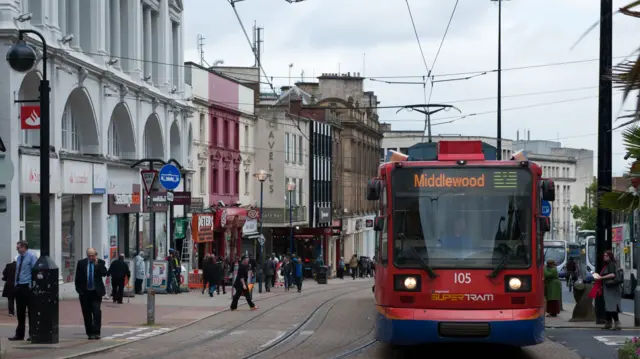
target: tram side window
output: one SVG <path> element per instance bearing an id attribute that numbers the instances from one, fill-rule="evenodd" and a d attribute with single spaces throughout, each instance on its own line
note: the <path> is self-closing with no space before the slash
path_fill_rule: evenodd
<path id="1" fill-rule="evenodd" d="M 383 223 L 383 228 L 381 232 L 379 232 L 380 244 L 380 258 L 382 265 L 386 265 L 388 261 L 388 244 L 387 221 L 387 217 L 384 217 Z"/>

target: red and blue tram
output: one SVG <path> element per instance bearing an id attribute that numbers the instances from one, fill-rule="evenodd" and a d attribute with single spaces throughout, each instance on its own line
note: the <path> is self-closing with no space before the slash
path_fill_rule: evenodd
<path id="1" fill-rule="evenodd" d="M 520 347 L 543 343 L 545 310 L 543 283 L 544 253 L 543 239 L 550 226 L 548 217 L 542 216 L 542 200 L 552 201 L 556 198 L 553 181 L 541 178 L 542 170 L 538 165 L 527 160 L 523 152 L 516 154 L 508 161 L 485 160 L 481 141 L 442 141 L 437 144 L 437 156 L 426 161 L 411 161 L 407 156 L 380 165 L 377 177 L 368 182 L 367 200 L 379 200 L 380 212 L 374 223 L 377 239 L 376 271 L 374 293 L 377 311 L 376 337 L 379 341 L 397 345 L 411 345 L 446 342 L 479 342 L 510 345 Z"/>

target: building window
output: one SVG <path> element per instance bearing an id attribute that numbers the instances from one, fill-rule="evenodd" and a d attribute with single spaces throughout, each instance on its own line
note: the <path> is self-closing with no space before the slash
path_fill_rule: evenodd
<path id="1" fill-rule="evenodd" d="M 120 156 L 120 152 L 116 122 L 112 120 L 109 126 L 108 133 L 108 154 L 111 156 L 118 157 Z"/>
<path id="2" fill-rule="evenodd" d="M 230 140 L 229 125 L 229 121 L 225 120 L 224 119 L 223 128 L 223 144 L 224 148 L 230 148 Z"/>
<path id="3" fill-rule="evenodd" d="M 30 249 L 39 250 L 40 248 L 40 203 L 39 196 L 35 195 L 21 195 L 21 211 L 20 215 L 24 223 L 24 238 L 21 238 L 28 242 Z"/>
<path id="4" fill-rule="evenodd" d="M 234 171 L 236 172 L 235 173 L 234 178 L 235 178 L 234 183 L 234 193 L 235 195 L 239 195 L 239 187 L 240 173 L 239 169 Z"/>
<path id="5" fill-rule="evenodd" d="M 65 283 L 69 283 L 74 281 L 75 267 L 78 260 L 84 257 L 82 242 L 82 216 L 83 212 L 82 203 L 82 196 L 70 195 L 63 195 L 61 198 L 61 232 L 62 245 L 61 252 L 62 258 L 61 275 Z"/>
<path id="6" fill-rule="evenodd" d="M 303 179 L 298 179 L 298 186 L 297 186 L 299 198 L 299 205 L 302 206 L 303 206 L 304 203 L 303 198 Z"/>
<path id="7" fill-rule="evenodd" d="M 298 157 L 298 163 L 302 165 L 304 163 L 303 158 L 303 136 L 299 136 Z"/>
<path id="8" fill-rule="evenodd" d="M 240 149 L 239 138 L 240 138 L 239 131 L 239 123 L 236 122 L 234 128 L 234 145 L 236 150 L 238 150 Z"/>
<path id="9" fill-rule="evenodd" d="M 249 127 L 250 126 L 246 125 L 244 127 L 244 150 L 248 151 L 251 150 L 248 146 L 250 144 L 249 135 Z"/>
<path id="10" fill-rule="evenodd" d="M 294 134 L 292 134 L 292 160 L 291 162 L 295 164 L 296 162 L 297 146 L 296 135 Z"/>
<path id="11" fill-rule="evenodd" d="M 211 141 L 213 146 L 217 146 L 218 144 L 218 119 L 217 117 L 213 117 L 212 122 L 211 137 Z"/>
<path id="12" fill-rule="evenodd" d="M 231 176 L 230 171 L 231 170 L 227 169 L 225 170 L 224 171 L 224 181 L 223 185 L 224 189 L 224 194 L 230 194 L 231 192 Z"/>
<path id="13" fill-rule="evenodd" d="M 201 167 L 200 170 L 200 181 L 199 188 L 200 194 L 205 194 L 206 192 L 206 167 Z"/>
<path id="14" fill-rule="evenodd" d="M 285 162 L 288 163 L 290 162 L 290 135 L 289 133 L 285 133 L 285 145 L 284 143 L 285 151 Z"/>
<path id="15" fill-rule="evenodd" d="M 219 176 L 218 169 L 214 169 L 212 172 L 211 185 L 211 193 L 215 194 L 219 193 L 219 186 L 218 188 Z"/>
<path id="16" fill-rule="evenodd" d="M 250 176 L 249 172 L 245 172 L 244 177 L 244 184 L 245 188 L 244 193 L 245 195 L 249 195 L 250 193 Z"/>
<path id="17" fill-rule="evenodd" d="M 80 151 L 79 141 L 75 119 L 71 110 L 70 106 L 67 106 L 63 114 L 62 119 L 62 148 L 66 150 L 73 151 Z"/>
<path id="18" fill-rule="evenodd" d="M 206 142 L 206 138 L 205 127 L 206 126 L 205 121 L 205 114 L 201 113 L 200 115 L 199 126 L 199 138 L 202 143 Z"/>

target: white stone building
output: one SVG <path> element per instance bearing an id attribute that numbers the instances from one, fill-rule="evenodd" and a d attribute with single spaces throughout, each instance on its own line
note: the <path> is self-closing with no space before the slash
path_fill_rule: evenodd
<path id="1" fill-rule="evenodd" d="M 4 54 L 18 37 L 18 29 L 33 29 L 43 34 L 48 44 L 47 76 L 51 84 L 50 120 L 51 126 L 51 212 L 50 255 L 59 266 L 62 280 L 61 293 L 74 293 L 73 282 L 75 262 L 84 257 L 86 248 L 94 246 L 105 259 L 117 252 L 125 252 L 130 258 L 139 248 L 151 252 L 147 213 L 141 213 L 139 169 L 130 169 L 131 160 L 149 157 L 165 160 L 172 158 L 187 166 L 186 145 L 189 106 L 184 100 L 191 90 L 184 85 L 182 68 L 182 0 L 95 0 L 0 0 L 0 40 Z M 25 74 L 13 71 L 5 60 L 0 63 L 0 132 L 15 168 L 15 177 L 1 192 L 8 197 L 9 212 L 0 215 L 0 265 L 7 263 L 15 253 L 15 241 L 26 239 L 34 250 L 39 251 L 39 190 L 40 172 L 38 158 L 39 130 L 21 130 L 19 118 L 22 104 L 14 103 L 15 99 L 37 99 L 39 82 L 43 71 L 41 61 L 35 69 Z M 168 248 L 169 224 L 167 206 L 160 206 L 162 212 L 157 213 L 156 232 L 157 257 L 163 256 Z M 27 42 L 41 50 L 40 40 L 28 35 Z M 31 13 L 31 20 L 21 21 L 20 15 Z M 181 216 L 181 207 L 175 206 L 175 217 Z"/>
<path id="2" fill-rule="evenodd" d="M 514 149 L 527 151 L 527 157 L 542 167 L 543 171 L 543 176 L 554 180 L 556 187 L 556 199 L 552 204 L 552 211 L 551 215 L 552 229 L 549 238 L 571 241 L 575 241 L 576 229 L 576 223 L 571 213 L 571 208 L 575 205 L 581 205 L 585 203 L 586 197 L 586 190 L 594 180 L 594 168 L 593 164 L 594 154 L 593 150 L 581 149 L 563 148 L 560 142 L 550 141 L 522 140 L 513 142 Z"/>

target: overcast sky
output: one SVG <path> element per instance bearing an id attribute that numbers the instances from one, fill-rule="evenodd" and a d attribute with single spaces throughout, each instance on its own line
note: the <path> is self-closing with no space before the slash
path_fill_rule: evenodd
<path id="1" fill-rule="evenodd" d="M 404 0 L 311 0 L 290 4 L 284 0 L 245 0 L 235 4 L 250 36 L 254 21 L 264 29 L 263 66 L 277 88 L 288 84 L 289 64 L 293 63 L 292 82 L 300 81 L 302 70 L 306 81 L 325 72 L 360 72 L 369 78 L 397 76 L 416 76 L 412 78 L 384 78 L 388 81 L 421 81 L 426 72 Z M 503 137 L 515 139 L 517 130 L 531 130 L 531 139 L 560 140 L 564 146 L 597 150 L 598 61 L 586 61 L 581 63 L 503 71 Z M 599 32 L 597 28 L 572 50 L 572 46 L 599 17 L 599 0 L 514 0 L 503 3 L 503 69 L 544 64 L 598 59 Z M 436 80 L 461 78 L 465 76 L 441 76 L 460 72 L 492 70 L 497 68 L 497 3 L 487 0 L 460 0 L 449 31 L 432 73 Z M 186 37 L 185 42 L 186 60 L 199 61 L 197 34 L 205 36 L 205 60 L 210 64 L 219 59 L 229 66 L 252 66 L 254 62 L 251 49 L 227 0 L 187 0 L 185 4 Z M 496 135 L 496 73 L 489 73 L 467 80 L 435 83 L 431 103 L 453 103 L 466 115 L 479 114 L 433 127 L 433 134 Z M 433 61 L 456 0 L 409 0 L 428 67 L 432 68 Z M 367 80 L 364 87 L 377 93 L 381 106 L 424 103 L 423 85 L 388 84 Z M 639 47 L 640 20 L 618 15 L 614 19 L 613 53 L 616 63 Z M 421 114 L 403 111 L 396 115 L 396 109 L 380 110 L 381 122 L 391 122 L 393 129 L 422 130 L 424 125 Z M 613 134 L 614 175 L 620 175 L 627 168 L 619 131 Z M 446 122 L 457 115 L 452 111 L 434 116 L 433 122 Z M 614 97 L 614 117 L 620 114 L 621 98 L 617 93 Z M 630 0 L 613 0 L 615 10 Z M 513 96 L 542 92 L 534 95 Z M 507 110 L 524 106 L 528 108 Z"/>

